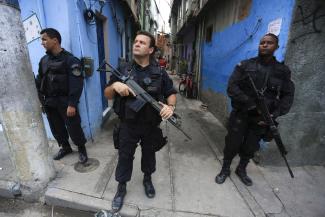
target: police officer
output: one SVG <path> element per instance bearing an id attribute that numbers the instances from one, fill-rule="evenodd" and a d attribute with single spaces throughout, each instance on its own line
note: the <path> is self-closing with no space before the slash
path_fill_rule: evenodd
<path id="1" fill-rule="evenodd" d="M 291 79 L 291 71 L 287 66 L 277 61 L 273 55 L 278 47 L 278 38 L 275 34 L 268 33 L 261 38 L 258 51 L 258 56 L 241 62 L 237 65 L 229 80 L 228 85 L 227 92 L 231 100 L 233 110 L 230 115 L 228 126 L 228 133 L 225 138 L 224 158 L 221 172 L 216 176 L 215 180 L 218 184 L 222 184 L 230 174 L 230 166 L 233 159 L 238 153 L 240 157 L 240 162 L 235 172 L 243 183 L 248 186 L 252 186 L 253 182 L 246 172 L 246 168 L 255 151 L 259 150 L 259 141 L 264 138 L 265 139 L 269 131 L 268 127 L 264 121 L 258 108 L 256 107 L 255 94 L 248 77 L 249 74 L 258 90 L 264 92 L 265 99 L 269 110 L 275 120 L 277 117 L 288 113 L 293 102 L 294 94 L 294 85 Z"/>
<path id="2" fill-rule="evenodd" d="M 74 144 L 78 146 L 79 156 L 79 162 L 86 163 L 88 159 L 85 145 L 86 141 L 81 125 L 81 120 L 79 115 L 77 106 L 83 89 L 83 78 L 81 72 L 81 67 L 80 60 L 73 56 L 72 54 L 61 48 L 61 36 L 59 32 L 52 28 L 47 28 L 40 31 L 42 44 L 46 51 L 46 55 L 42 57 L 39 63 L 39 71 L 36 80 L 36 84 L 43 109 L 47 116 L 51 131 L 61 148 L 58 153 L 54 156 L 54 160 L 58 160 L 73 152 L 68 140 L 70 136 Z"/>
<path id="3" fill-rule="evenodd" d="M 167 119 L 172 116 L 176 103 L 176 92 L 173 86 L 173 82 L 168 76 L 165 70 L 160 68 L 158 64 L 154 59 L 155 43 L 154 37 L 149 32 L 141 31 L 137 33 L 133 46 L 133 52 L 134 60 L 120 69 L 121 73 L 131 76 L 136 82 L 163 106 L 160 114 L 147 103 L 136 113 L 133 107 L 136 102 L 133 91 L 128 86 L 120 82 L 113 74 L 105 90 L 105 96 L 109 99 L 114 99 L 113 109 L 118 115 L 120 120 L 119 137 L 118 163 L 115 174 L 116 181 L 119 183 L 116 194 L 112 202 L 112 209 L 117 211 L 121 209 L 126 192 L 126 183 L 131 179 L 135 149 L 139 140 L 142 150 L 141 169 L 144 174 L 143 182 L 145 194 L 149 198 L 155 197 L 155 190 L 151 178 L 151 174 L 155 172 L 156 168 L 155 149 L 155 144 L 160 140 L 162 135 L 159 126 L 162 119 Z"/>

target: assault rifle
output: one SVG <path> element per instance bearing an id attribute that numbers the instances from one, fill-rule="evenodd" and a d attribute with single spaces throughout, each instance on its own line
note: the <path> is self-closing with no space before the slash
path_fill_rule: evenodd
<path id="1" fill-rule="evenodd" d="M 131 75 L 124 75 L 110 64 L 108 63 L 104 60 L 100 66 L 97 70 L 98 71 L 110 72 L 129 87 L 136 95 L 136 103 L 134 103 L 135 107 L 134 111 L 138 111 L 147 103 L 149 103 L 156 111 L 160 112 L 162 108 L 162 105 L 161 105 L 149 94 L 133 80 L 130 76 Z M 186 133 L 184 131 L 181 127 L 181 118 L 176 113 L 172 113 L 174 114 L 168 119 L 167 120 L 175 127 L 185 135 L 188 139 L 192 140 L 190 136 Z M 112 70 L 107 70 L 105 66 L 109 66 Z"/>
<path id="2" fill-rule="evenodd" d="M 257 107 L 261 112 L 264 119 L 266 123 L 269 127 L 272 135 L 280 153 L 284 160 L 289 172 L 291 177 L 294 178 L 294 175 L 290 167 L 286 158 L 286 154 L 288 153 L 283 143 L 279 132 L 268 109 L 267 105 L 264 98 L 264 94 L 263 91 L 259 91 L 256 87 L 252 78 L 248 72 L 248 77 L 250 81 L 250 83 L 253 89 L 256 96 L 257 102 Z"/>

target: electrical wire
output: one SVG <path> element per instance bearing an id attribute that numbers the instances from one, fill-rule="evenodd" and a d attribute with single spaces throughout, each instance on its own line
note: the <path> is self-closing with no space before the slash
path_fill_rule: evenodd
<path id="1" fill-rule="evenodd" d="M 226 58 L 230 57 L 233 53 L 233 52 L 237 50 L 247 43 L 248 41 L 252 39 L 255 34 L 256 34 L 260 27 L 262 22 L 262 18 L 259 18 L 252 31 L 248 36 L 247 38 L 234 48 L 229 51 L 224 55 L 221 57 L 218 58 Z"/>

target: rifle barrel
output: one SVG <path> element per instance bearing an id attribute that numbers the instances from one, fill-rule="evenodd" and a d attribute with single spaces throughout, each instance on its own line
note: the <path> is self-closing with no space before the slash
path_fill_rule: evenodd
<path id="1" fill-rule="evenodd" d="M 288 169 L 289 173 L 292 179 L 293 177 L 294 179 L 294 175 L 290 167 L 286 158 L 284 154 L 282 154 L 282 156 Z"/>
<path id="2" fill-rule="evenodd" d="M 291 178 L 294 178 L 294 176 L 285 155 L 287 154 L 287 152 L 283 143 L 279 132 L 276 125 L 275 124 L 265 101 L 263 92 L 257 90 L 257 89 L 252 78 L 248 72 L 248 77 L 250 81 L 250 83 L 253 89 L 256 96 L 257 101 L 257 105 L 261 111 L 262 115 L 266 122 L 269 126 L 274 139 L 278 149 L 280 153 L 284 160 L 290 174 Z"/>

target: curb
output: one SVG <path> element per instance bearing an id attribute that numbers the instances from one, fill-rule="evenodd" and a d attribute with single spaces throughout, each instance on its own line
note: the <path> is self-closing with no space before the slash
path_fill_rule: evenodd
<path id="1" fill-rule="evenodd" d="M 48 188 L 45 194 L 45 203 L 48 205 L 58 206 L 63 207 L 80 210 L 93 212 L 97 212 L 101 210 L 105 210 L 109 209 L 111 205 L 111 201 L 78 193 L 56 188 Z M 139 216 L 139 209 L 134 205 L 128 204 L 124 204 L 122 209 L 119 214 L 124 217 L 135 217 Z"/>
<path id="2" fill-rule="evenodd" d="M 14 194 L 12 193 L 10 189 L 15 183 L 8 181 L 6 181 L 0 180 L 0 197 L 8 198 L 11 199 L 15 198 Z"/>

